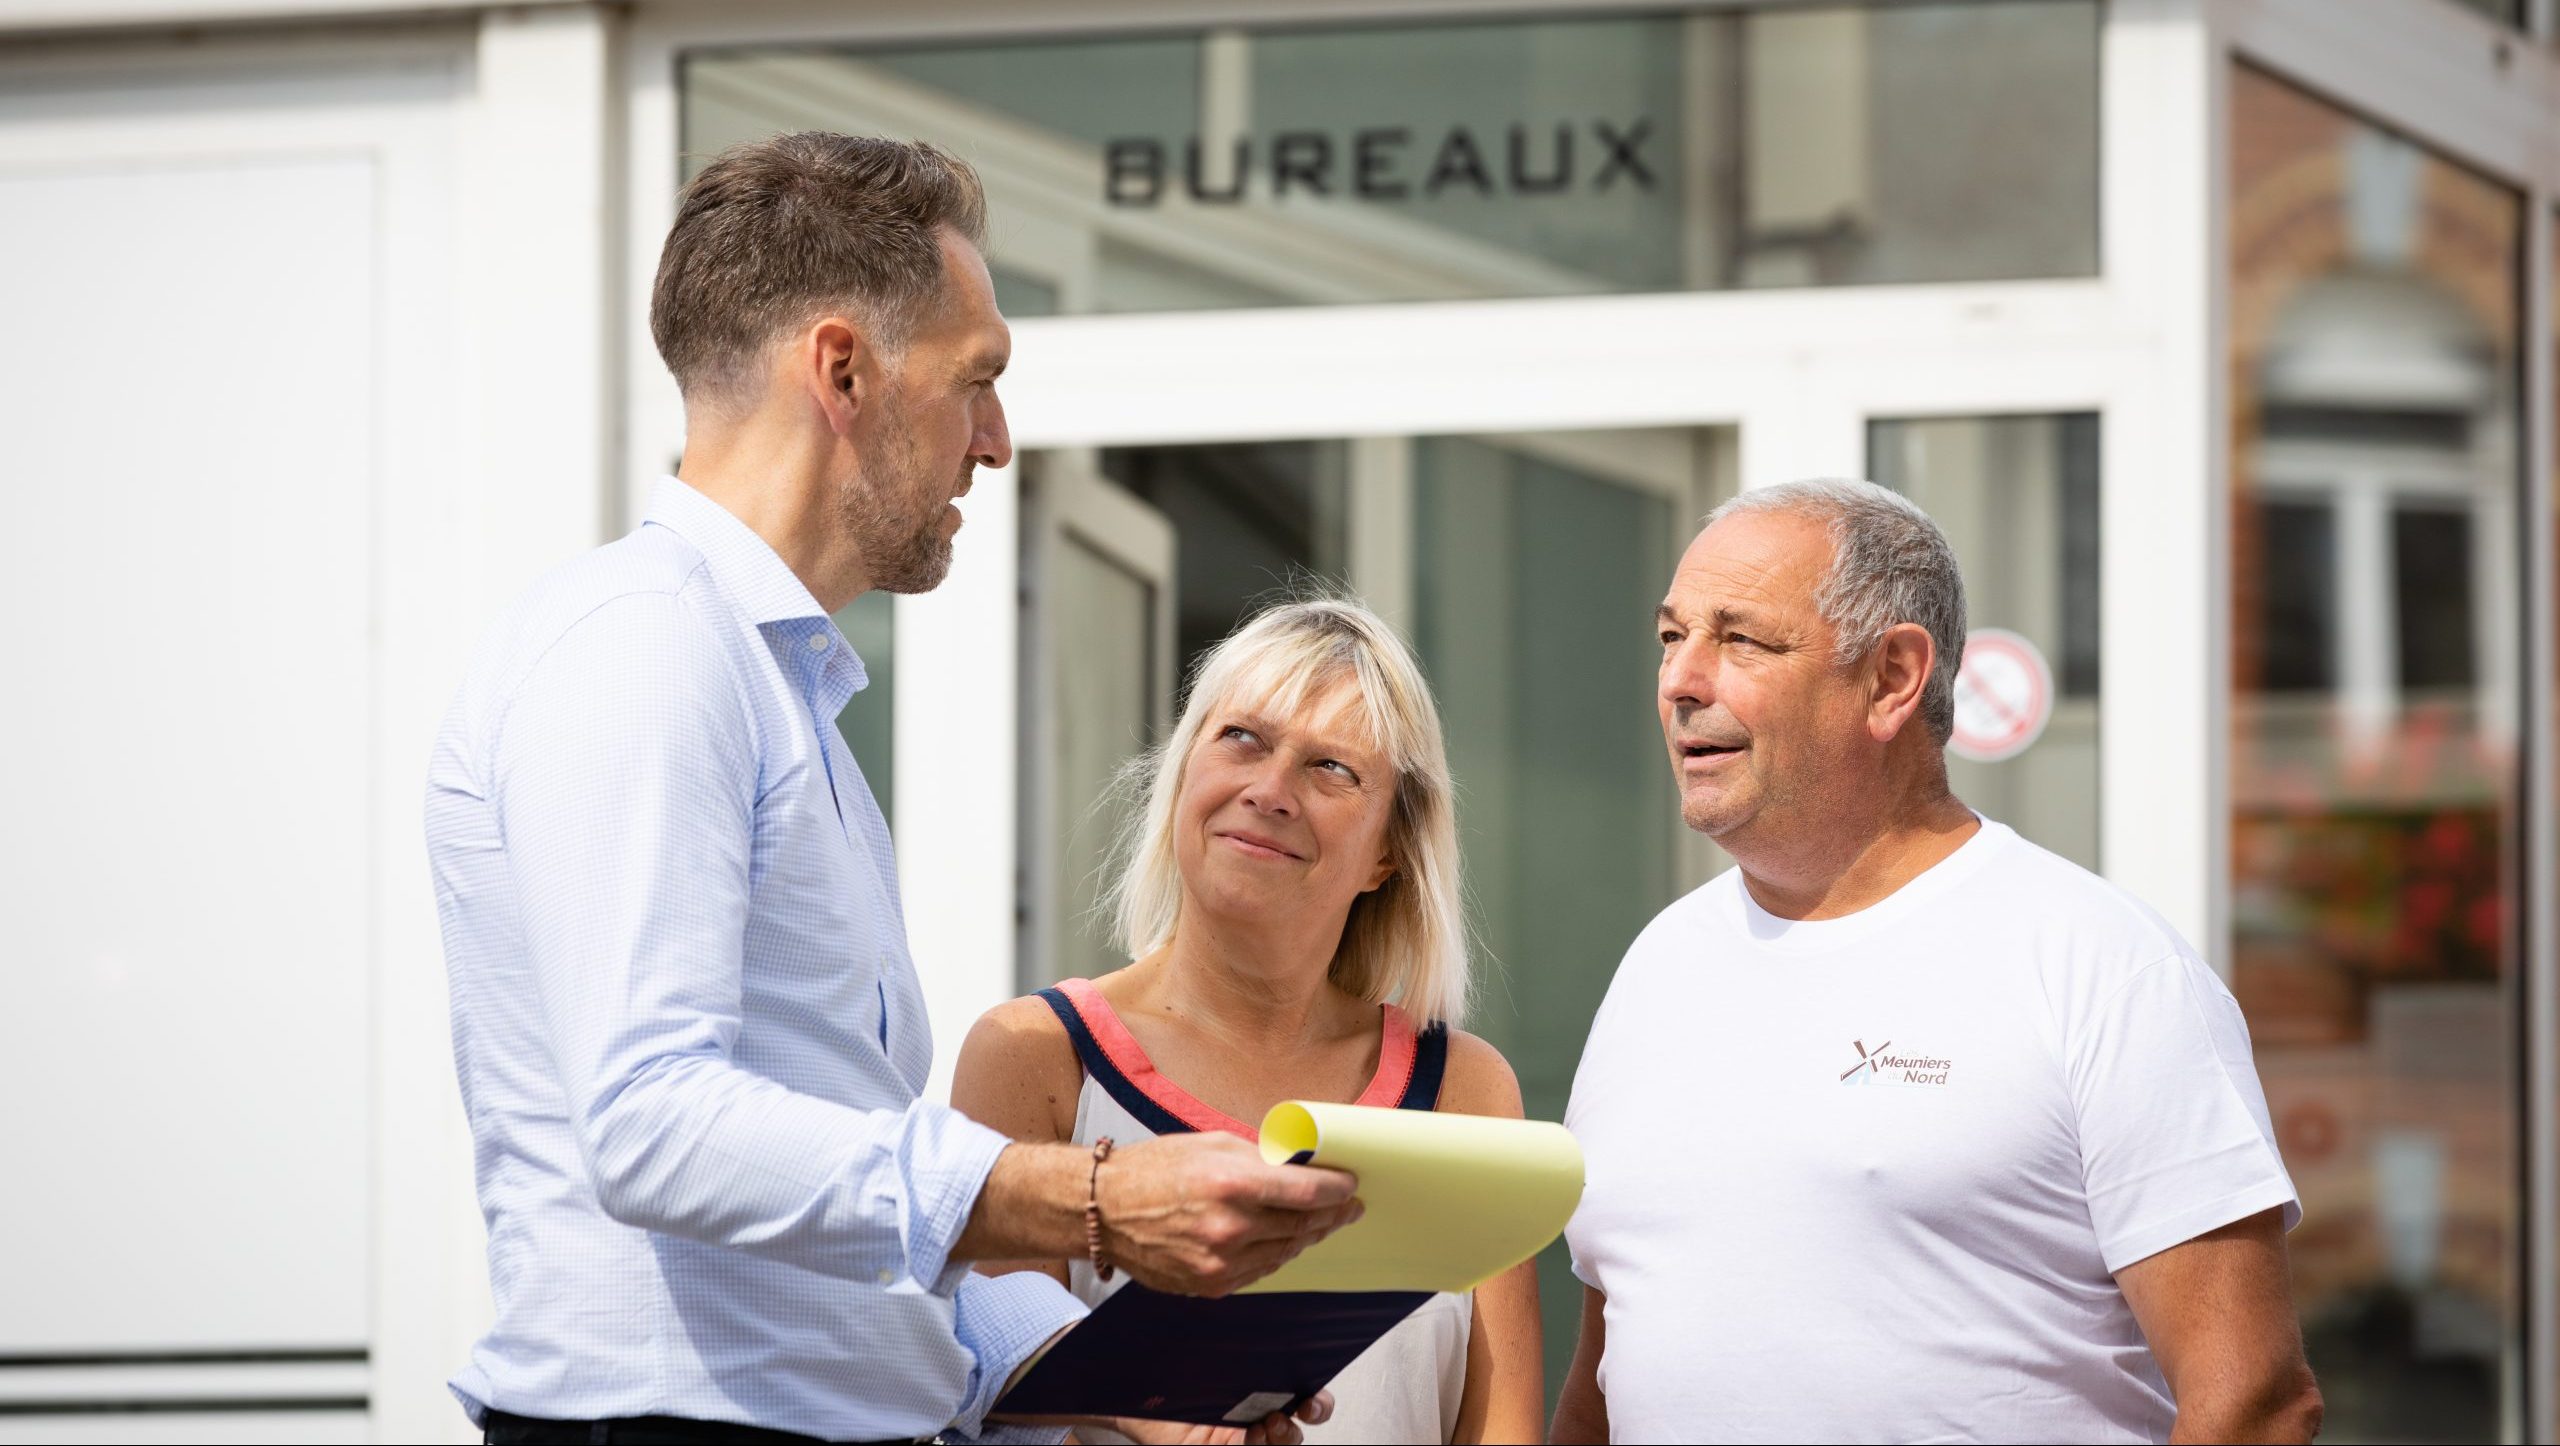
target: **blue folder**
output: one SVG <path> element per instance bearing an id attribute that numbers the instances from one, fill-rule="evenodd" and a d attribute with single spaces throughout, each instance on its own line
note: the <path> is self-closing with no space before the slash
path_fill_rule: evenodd
<path id="1" fill-rule="evenodd" d="M 1287 1292 L 1206 1299 L 1161 1294 L 1131 1282 L 1113 1294 L 1055 1344 L 993 1408 L 993 1414 L 1012 1416 L 1125 1416 L 1208 1425 L 1242 1425 L 1291 1407 L 1320 1390 L 1381 1336 L 1431 1298 L 1428 1292 Z"/>

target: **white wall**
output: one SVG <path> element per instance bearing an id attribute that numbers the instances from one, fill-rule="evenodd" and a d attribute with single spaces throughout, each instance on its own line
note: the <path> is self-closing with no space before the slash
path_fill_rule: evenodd
<path id="1" fill-rule="evenodd" d="M 21 765 L 0 829 L 18 1043 L 0 1057 L 0 1238 L 10 1242 L 0 1301 L 0 1439 L 469 1439 L 444 1381 L 488 1316 L 467 1134 L 452 1081 L 442 959 L 420 832 L 423 760 L 479 630 L 534 574 L 600 541 L 614 437 L 608 319 L 612 25 L 602 8 L 575 5 L 451 25 L 0 52 L 0 396 L 7 399 L 16 559 L 0 572 L 1 664 L 22 685 L 0 717 L 0 751 Z M 223 1408 L 246 1398 L 296 1401 L 289 1412 Z"/>

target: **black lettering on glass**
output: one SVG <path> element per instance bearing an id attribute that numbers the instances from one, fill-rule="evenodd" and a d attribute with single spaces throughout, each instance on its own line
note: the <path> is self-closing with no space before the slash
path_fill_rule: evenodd
<path id="1" fill-rule="evenodd" d="M 1550 194 L 1566 189 L 1572 180 L 1571 129 L 1559 124 L 1555 129 L 1555 151 L 1553 168 L 1544 175 L 1532 175 L 1528 165 L 1528 128 L 1515 124 L 1510 128 L 1508 139 L 1509 179 L 1513 192 L 1525 194 Z"/>
<path id="2" fill-rule="evenodd" d="M 1222 191 L 1205 188 L 1203 174 L 1203 146 L 1196 137 L 1186 144 L 1186 177 L 1189 194 L 1196 202 L 1233 203 L 1241 200 L 1245 189 L 1249 166 L 1248 141 L 1240 137 L 1233 144 L 1233 168 L 1229 185 Z"/>
<path id="3" fill-rule="evenodd" d="M 1650 119 L 1640 119 L 1622 133 L 1606 121 L 1594 121 L 1594 132 L 1605 153 L 1592 187 L 1595 191 L 1607 188 L 1614 177 L 1623 171 L 1639 188 L 1650 191 L 1656 188 L 1656 178 L 1644 161 L 1639 149 L 1650 134 Z"/>
<path id="4" fill-rule="evenodd" d="M 1461 180 L 1470 182 L 1480 194 L 1490 196 L 1493 192 L 1493 184 L 1475 140 L 1465 128 L 1453 128 L 1443 142 L 1423 189 L 1426 195 L 1436 195 L 1446 186 Z"/>
<path id="5" fill-rule="evenodd" d="M 1354 142 L 1356 191 L 1363 199 L 1401 199 L 1409 195 L 1408 183 L 1388 175 L 1397 160 L 1392 148 L 1400 148 L 1409 142 L 1410 134 L 1404 127 L 1363 130 L 1358 132 Z"/>
<path id="6" fill-rule="evenodd" d="M 1271 161 L 1275 196 L 1285 196 L 1291 191 L 1293 182 L 1301 182 L 1316 195 L 1330 195 L 1331 142 L 1327 136 L 1316 132 L 1285 132 L 1274 138 Z"/>
<path id="7" fill-rule="evenodd" d="M 1152 206 L 1159 200 L 1163 186 L 1163 148 L 1157 141 L 1150 139 L 1111 140 L 1106 147 L 1106 200 L 1116 206 Z"/>

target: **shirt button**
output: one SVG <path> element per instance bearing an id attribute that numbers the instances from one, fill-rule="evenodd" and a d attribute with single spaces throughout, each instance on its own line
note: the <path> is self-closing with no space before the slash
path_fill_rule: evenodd
<path id="1" fill-rule="evenodd" d="M 826 636 L 822 633 L 811 634 L 808 640 L 808 647 L 811 652 L 824 652 L 828 646 Z"/>
<path id="2" fill-rule="evenodd" d="M 877 1272 L 876 1279 L 881 1285 L 889 1285 L 894 1279 L 894 1273 L 887 1269 L 882 1269 Z"/>

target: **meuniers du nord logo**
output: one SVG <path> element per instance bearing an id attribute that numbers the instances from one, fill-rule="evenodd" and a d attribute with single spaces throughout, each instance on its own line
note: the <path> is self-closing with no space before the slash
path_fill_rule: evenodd
<path id="1" fill-rule="evenodd" d="M 1949 1059 L 1926 1055 L 1889 1053 L 1891 1041 L 1885 1041 L 1870 1052 L 1861 1041 L 1852 1041 L 1860 1060 L 1840 1075 L 1841 1083 L 1851 1085 L 1921 1086 L 1944 1086 L 1950 1083 L 1952 1063 Z"/>
<path id="2" fill-rule="evenodd" d="M 1154 138 L 1115 139 L 1105 145 L 1104 195 L 1111 205 L 1129 207 L 1156 206 L 1176 179 L 1195 203 L 1241 202 L 1258 172 L 1275 198 L 1298 193 L 1386 201 L 1436 197 L 1453 190 L 1485 197 L 1558 194 L 1583 185 L 1596 194 L 1623 185 L 1650 193 L 1659 183 L 1646 149 L 1653 123 L 1640 118 L 1630 123 L 1511 125 L 1503 134 L 1481 136 L 1465 126 L 1455 126 L 1435 141 L 1404 127 L 1366 128 L 1338 136 L 1321 131 L 1284 131 L 1263 142 L 1238 137 L 1226 155 L 1205 154 L 1201 138 L 1187 139 L 1178 152 Z"/>

